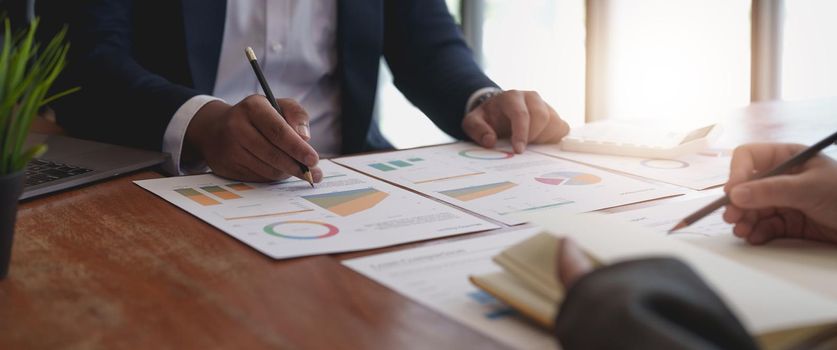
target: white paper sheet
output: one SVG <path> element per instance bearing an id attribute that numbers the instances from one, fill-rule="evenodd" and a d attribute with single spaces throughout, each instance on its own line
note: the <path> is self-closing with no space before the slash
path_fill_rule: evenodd
<path id="1" fill-rule="evenodd" d="M 508 232 L 425 247 L 405 250 L 343 261 L 343 264 L 387 287 L 443 314 L 514 348 L 525 349 L 556 349 L 557 345 L 551 334 L 534 326 L 503 304 L 471 284 L 468 279 L 469 275 L 501 271 L 500 267 L 492 262 L 491 258 L 502 250 L 540 231 L 533 228 L 524 228 Z"/>
<path id="2" fill-rule="evenodd" d="M 568 161 L 532 152 L 514 154 L 507 146 L 490 150 L 468 143 L 457 143 L 448 145 L 369 155 L 339 158 L 335 161 L 371 175 L 398 184 L 510 225 L 524 223 L 515 216 L 521 213 L 548 209 L 563 213 L 579 213 L 685 193 L 682 189 L 642 181 Z"/>
<path id="3" fill-rule="evenodd" d="M 683 240 L 709 251 L 744 264 L 756 270 L 794 283 L 811 291 L 837 300 L 837 245 L 806 240 L 790 239 L 775 240 L 763 246 L 754 246 L 733 235 L 732 226 L 723 221 L 723 208 L 691 226 L 667 236 L 673 239 Z M 652 207 L 618 213 L 610 215 L 624 220 L 635 222 L 649 228 L 661 236 L 666 236 L 669 229 L 687 215 L 718 198 L 719 194 L 681 202 L 667 203 Z"/>
<path id="4" fill-rule="evenodd" d="M 313 189 L 305 181 L 292 179 L 272 184 L 244 184 L 220 178 L 211 174 L 136 181 L 138 185 L 192 214 L 261 252 L 276 259 L 374 248 L 414 241 L 492 229 L 498 226 L 434 201 L 344 168 L 329 161 L 321 161 L 320 166 L 324 172 L 324 180 Z"/>
<path id="5" fill-rule="evenodd" d="M 537 145 L 529 147 L 534 151 L 582 163 L 600 167 L 694 189 L 700 190 L 725 184 L 729 176 L 731 150 L 707 150 L 694 154 L 681 156 L 673 159 L 655 159 L 615 156 L 588 153 L 566 152 L 561 150 L 559 145 Z"/>

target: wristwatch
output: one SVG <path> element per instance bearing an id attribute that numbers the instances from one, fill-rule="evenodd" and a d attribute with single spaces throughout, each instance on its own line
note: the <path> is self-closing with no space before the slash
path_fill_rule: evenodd
<path id="1" fill-rule="evenodd" d="M 493 88 L 485 92 L 481 93 L 476 96 L 471 100 L 467 110 L 468 113 L 474 110 L 486 101 L 493 97 L 502 93 L 503 92 L 501 89 Z"/>

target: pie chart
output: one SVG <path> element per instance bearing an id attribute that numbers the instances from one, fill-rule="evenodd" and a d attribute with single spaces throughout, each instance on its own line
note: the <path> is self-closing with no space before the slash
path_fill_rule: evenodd
<path id="1" fill-rule="evenodd" d="M 571 186 L 586 185 L 592 185 L 601 182 L 601 178 L 595 175 L 586 173 L 566 171 L 564 172 L 551 172 L 535 178 L 535 180 L 541 183 L 549 185 L 567 185 Z"/>

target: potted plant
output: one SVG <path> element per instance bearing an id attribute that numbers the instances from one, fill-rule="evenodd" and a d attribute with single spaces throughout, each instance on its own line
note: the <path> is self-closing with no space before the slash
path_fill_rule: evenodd
<path id="1" fill-rule="evenodd" d="M 47 95 L 52 85 L 65 66 L 69 45 L 65 43 L 66 29 L 56 34 L 46 46 L 42 46 L 34 39 L 39 20 L 32 21 L 28 27 L 18 33 L 12 34 L 9 20 L 5 19 L 3 32 L 0 45 L 0 280 L 6 277 L 10 260 L 17 209 L 17 203 L 22 192 L 24 175 L 23 169 L 30 160 L 43 154 L 46 150 L 46 146 L 42 144 L 26 147 L 25 143 L 32 123 L 37 116 L 40 109 L 52 101 L 76 90 L 72 89 L 51 96 Z"/>

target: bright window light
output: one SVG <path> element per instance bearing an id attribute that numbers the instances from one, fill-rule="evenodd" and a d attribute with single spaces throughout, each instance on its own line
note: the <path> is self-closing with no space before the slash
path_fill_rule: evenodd
<path id="1" fill-rule="evenodd" d="M 603 115 L 596 118 L 643 119 L 664 119 L 691 122 L 717 119 L 719 113 L 749 104 L 750 62 L 750 0 L 642 0 L 620 1 L 608 0 L 608 55 L 605 59 L 606 85 L 603 92 Z"/>
<path id="2" fill-rule="evenodd" d="M 585 72 L 585 45 L 584 0 L 531 0 L 524 2 L 509 0 L 486 0 L 483 33 L 484 64 L 488 75 L 504 89 L 535 90 L 556 110 L 561 117 L 572 125 L 582 124 L 584 120 Z"/>
<path id="3" fill-rule="evenodd" d="M 799 99 L 829 96 L 837 96 L 837 21 L 833 18 L 837 12 L 837 1 L 831 0 L 787 0 L 785 4 L 785 15 L 782 74 L 782 98 L 787 99 Z"/>

